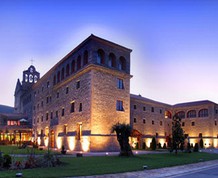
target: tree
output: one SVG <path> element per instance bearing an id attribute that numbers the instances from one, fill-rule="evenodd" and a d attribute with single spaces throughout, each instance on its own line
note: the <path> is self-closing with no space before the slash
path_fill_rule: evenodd
<path id="1" fill-rule="evenodd" d="M 178 148 L 183 147 L 185 138 L 183 129 L 181 127 L 181 119 L 176 113 L 173 117 L 172 133 L 172 150 L 175 150 L 176 155 L 177 154 Z"/>
<path id="2" fill-rule="evenodd" d="M 156 150 L 156 140 L 154 136 L 152 139 L 151 146 L 152 151 L 153 150 Z"/>
<path id="3" fill-rule="evenodd" d="M 129 136 L 131 135 L 132 129 L 130 125 L 128 124 L 122 124 L 118 123 L 114 125 L 113 124 L 111 132 L 113 133 L 115 130 L 117 137 L 117 139 L 119 143 L 120 147 L 120 156 L 131 156 L 133 155 L 129 142 Z"/>
<path id="4" fill-rule="evenodd" d="M 203 148 L 204 146 L 203 139 L 201 137 L 200 142 L 200 148 Z"/>

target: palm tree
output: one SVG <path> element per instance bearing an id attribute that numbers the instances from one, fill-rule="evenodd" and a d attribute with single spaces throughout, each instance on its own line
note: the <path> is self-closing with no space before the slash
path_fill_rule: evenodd
<path id="1" fill-rule="evenodd" d="M 117 139 L 119 143 L 120 147 L 120 156 L 133 156 L 133 155 L 129 142 L 129 136 L 130 136 L 132 131 L 132 127 L 128 124 L 123 123 L 123 124 L 118 123 L 114 125 L 113 124 L 111 132 L 113 133 L 115 130 L 117 137 Z"/>

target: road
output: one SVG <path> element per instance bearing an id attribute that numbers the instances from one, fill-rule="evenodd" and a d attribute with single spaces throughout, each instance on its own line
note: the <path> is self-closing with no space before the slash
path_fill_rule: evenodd
<path id="1" fill-rule="evenodd" d="M 175 176 L 171 176 L 173 177 L 169 176 L 169 177 L 174 178 L 218 178 L 218 165 L 214 165 L 213 167 L 207 168 L 201 170 L 195 171 L 189 173 L 185 173 L 181 175 L 182 174 Z"/>

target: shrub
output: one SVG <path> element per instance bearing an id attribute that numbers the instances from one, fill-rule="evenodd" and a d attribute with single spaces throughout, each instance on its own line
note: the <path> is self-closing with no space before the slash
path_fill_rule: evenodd
<path id="1" fill-rule="evenodd" d="M 190 143 L 187 144 L 187 148 L 186 152 L 191 153 L 191 147 Z"/>
<path id="2" fill-rule="evenodd" d="M 200 148 L 203 148 L 204 146 L 203 139 L 201 137 L 200 142 Z"/>
<path id="3" fill-rule="evenodd" d="M 146 144 L 147 143 L 143 142 L 142 149 L 146 149 Z"/>
<path id="4" fill-rule="evenodd" d="M 198 152 L 199 150 L 198 142 L 197 144 L 196 142 L 193 150 L 194 152 Z"/>
<path id="5" fill-rule="evenodd" d="M 156 140 L 154 136 L 152 139 L 151 146 L 152 151 L 153 150 L 156 150 Z"/>
<path id="6" fill-rule="evenodd" d="M 163 148 L 164 149 L 168 148 L 166 147 L 166 143 L 164 143 Z"/>
<path id="7" fill-rule="evenodd" d="M 158 148 L 161 149 L 162 148 L 161 143 L 158 143 Z"/>
<path id="8" fill-rule="evenodd" d="M 137 141 L 136 143 L 136 145 L 135 149 L 139 149 L 139 145 Z"/>
<path id="9" fill-rule="evenodd" d="M 3 156 L 3 167 L 8 168 L 9 168 L 12 162 L 12 159 L 10 155 L 6 154 Z"/>

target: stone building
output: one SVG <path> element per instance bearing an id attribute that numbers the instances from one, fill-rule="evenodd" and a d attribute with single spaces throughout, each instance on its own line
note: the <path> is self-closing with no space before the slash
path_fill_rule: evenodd
<path id="1" fill-rule="evenodd" d="M 59 148 L 63 145 L 67 148 L 72 150 L 95 151 L 101 151 L 106 150 L 111 151 L 119 149 L 115 134 L 111 134 L 111 127 L 118 122 L 125 123 L 129 123 L 130 113 L 130 56 L 131 50 L 93 35 L 91 35 L 53 67 L 36 83 L 32 86 L 33 98 L 33 132 L 39 144 Z"/>
<path id="2" fill-rule="evenodd" d="M 15 107 L 16 113 L 22 113 L 26 115 L 28 119 L 32 124 L 33 140 L 38 142 L 41 146 L 47 146 L 60 149 L 62 145 L 69 150 L 84 151 L 114 151 L 119 149 L 115 134 L 110 132 L 113 124 L 120 123 L 132 124 L 133 132 L 130 140 L 132 147 L 145 145 L 150 148 L 150 142 L 154 136 L 157 142 L 162 145 L 167 144 L 171 135 L 172 123 L 172 117 L 177 113 L 182 119 L 182 126 L 192 145 L 196 143 L 202 138 L 204 142 L 205 147 L 218 147 L 217 139 L 218 135 L 217 116 L 218 118 L 218 105 L 210 101 L 203 101 L 184 103 L 173 105 L 166 104 L 137 95 L 130 94 L 130 80 L 132 76 L 130 74 L 130 54 L 132 50 L 101 38 L 91 35 L 68 54 L 55 65 L 41 78 L 35 67 L 31 65 L 27 70 L 23 72 L 23 78 L 22 85 L 18 79 L 15 94 Z"/>

